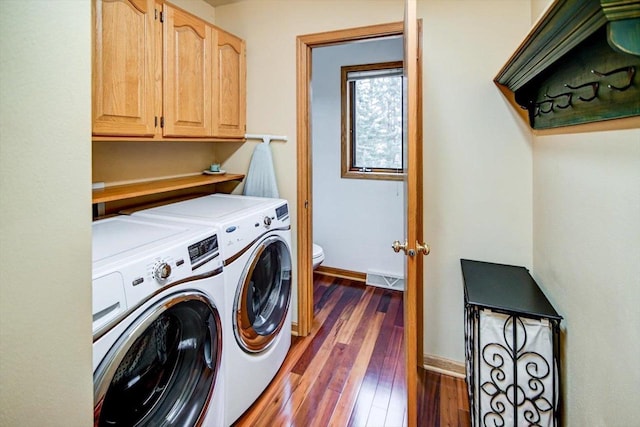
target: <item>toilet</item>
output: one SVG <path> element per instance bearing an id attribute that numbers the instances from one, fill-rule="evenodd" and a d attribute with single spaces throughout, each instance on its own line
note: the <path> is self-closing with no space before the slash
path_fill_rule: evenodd
<path id="1" fill-rule="evenodd" d="M 324 254 L 322 247 L 314 243 L 313 246 L 313 259 L 312 257 L 313 270 L 314 270 L 323 262 L 325 257 Z"/>

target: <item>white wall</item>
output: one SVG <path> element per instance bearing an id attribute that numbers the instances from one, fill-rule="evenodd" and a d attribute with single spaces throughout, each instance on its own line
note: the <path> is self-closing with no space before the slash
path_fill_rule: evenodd
<path id="1" fill-rule="evenodd" d="M 463 362 L 463 287 L 459 259 L 463 258 L 519 265 L 530 268 L 532 264 L 532 197 L 530 132 L 514 113 L 493 83 L 493 78 L 529 30 L 530 24 L 530 7 L 528 2 L 512 1 L 464 1 L 431 0 L 419 2 L 418 15 L 423 18 L 424 148 L 424 184 L 425 240 L 431 244 L 432 252 L 425 260 L 424 323 L 426 353 Z"/>
<path id="2" fill-rule="evenodd" d="M 562 323 L 563 358 L 562 374 L 565 417 L 568 426 L 624 426 L 637 425 L 640 413 L 637 400 L 640 395 L 640 247 L 640 129 L 536 137 L 534 143 L 534 276 L 564 319 Z"/>
<path id="3" fill-rule="evenodd" d="M 396 38 L 331 46 L 313 49 L 312 55 L 311 111 L 313 178 L 313 241 L 322 246 L 325 254 L 324 266 L 360 272 L 371 270 L 403 276 L 405 259 L 390 250 L 391 242 L 404 236 L 404 204 L 403 183 L 398 181 L 341 179 L 341 66 L 396 61 L 403 61 L 403 38 Z"/>
<path id="4" fill-rule="evenodd" d="M 172 0 L 168 2 L 212 24 L 215 24 L 215 8 L 210 5 L 202 0 Z"/>
<path id="5" fill-rule="evenodd" d="M 532 189 L 530 133 L 515 115 L 491 81 L 529 30 L 531 21 L 531 10 L 529 1 L 477 0 L 420 0 L 418 14 L 423 21 L 425 188 L 425 238 L 432 246 L 432 252 L 426 260 L 425 285 L 425 352 L 462 362 L 464 358 L 463 311 L 463 293 L 459 259 L 463 257 L 532 266 Z M 246 39 L 248 72 L 248 131 L 289 135 L 288 143 L 272 143 L 277 178 L 281 194 L 292 204 L 293 232 L 296 233 L 296 48 L 296 36 L 313 33 L 403 20 L 403 0 L 376 1 L 342 0 L 305 1 L 269 0 L 249 0 L 216 8 L 216 24 Z M 225 165 L 226 170 L 247 170 L 254 143 L 228 150 L 233 151 Z"/>
<path id="6" fill-rule="evenodd" d="M 0 426 L 88 426 L 92 424 L 91 313 L 91 170 L 91 5 L 89 1 L 60 0 L 53 2 L 29 1 L 0 1 L 0 361 Z"/>

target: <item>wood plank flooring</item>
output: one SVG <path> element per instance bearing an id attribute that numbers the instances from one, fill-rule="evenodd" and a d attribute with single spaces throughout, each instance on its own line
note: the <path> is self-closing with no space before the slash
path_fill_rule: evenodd
<path id="1" fill-rule="evenodd" d="M 291 349 L 282 367 L 268 388 L 254 404 L 234 425 L 238 427 L 291 427 L 295 426 L 400 427 L 406 424 L 406 397 L 403 340 L 402 292 L 372 287 L 348 280 L 314 275 L 314 303 L 315 319 L 310 335 L 303 338 L 293 337 Z M 428 427 L 453 426 L 469 426 L 465 381 L 426 371 L 419 379 L 423 387 L 419 402 L 420 426 Z"/>

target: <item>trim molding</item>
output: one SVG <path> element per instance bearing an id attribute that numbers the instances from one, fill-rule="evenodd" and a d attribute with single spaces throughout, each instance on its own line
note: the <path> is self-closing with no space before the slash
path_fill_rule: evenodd
<path id="1" fill-rule="evenodd" d="M 291 334 L 294 336 L 300 336 L 298 332 L 298 323 L 296 322 L 292 322 L 291 327 Z"/>
<path id="2" fill-rule="evenodd" d="M 425 354 L 423 358 L 423 363 L 424 369 L 453 377 L 465 379 L 465 373 L 466 371 L 464 363 L 444 358 L 438 356 Z"/>
<path id="3" fill-rule="evenodd" d="M 324 266 L 320 265 L 315 271 L 315 273 L 326 276 L 333 277 L 348 279 L 365 283 L 366 281 L 366 273 L 364 273 L 343 269 L 331 267 Z"/>

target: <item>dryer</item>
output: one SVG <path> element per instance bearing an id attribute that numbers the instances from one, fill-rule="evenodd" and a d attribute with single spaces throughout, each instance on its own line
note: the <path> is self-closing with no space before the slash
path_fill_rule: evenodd
<path id="1" fill-rule="evenodd" d="M 219 427 L 224 423 L 224 356 L 223 351 L 224 287 L 217 229 L 167 221 L 157 221 L 119 216 L 93 222 L 93 346 L 94 426 L 166 426 L 170 425 Z"/>
<path id="2" fill-rule="evenodd" d="M 226 361 L 225 376 L 226 386 L 225 425 L 230 425 L 244 413 L 266 388 L 282 365 L 291 343 L 291 323 L 292 265 L 290 219 L 287 200 L 220 194 L 207 196 L 135 212 L 135 217 L 161 218 L 185 221 L 219 228 L 221 252 L 224 258 L 225 306 L 227 317 L 223 323 Z"/>

